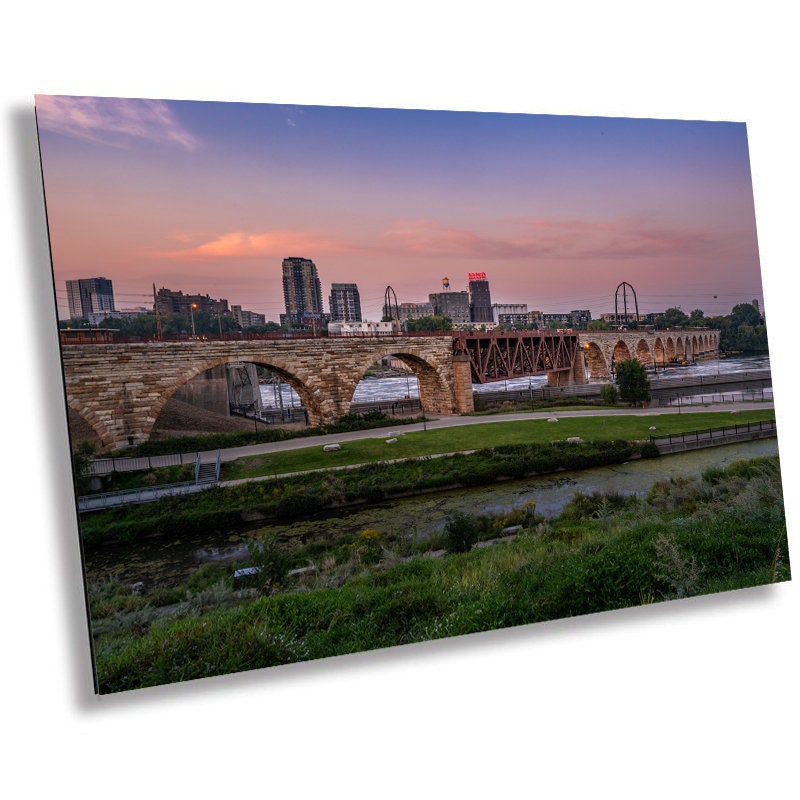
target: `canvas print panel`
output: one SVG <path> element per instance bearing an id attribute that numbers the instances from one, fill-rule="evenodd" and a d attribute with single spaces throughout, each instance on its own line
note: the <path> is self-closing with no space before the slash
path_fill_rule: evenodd
<path id="1" fill-rule="evenodd" d="M 745 123 L 52 96 L 38 96 L 36 109 L 97 692 L 109 693 L 789 580 L 790 576 L 768 348 Z"/>

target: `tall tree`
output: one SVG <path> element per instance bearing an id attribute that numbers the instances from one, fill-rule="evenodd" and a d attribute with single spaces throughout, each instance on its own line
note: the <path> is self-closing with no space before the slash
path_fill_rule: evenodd
<path id="1" fill-rule="evenodd" d="M 435 316 L 423 317 L 415 320 L 410 319 L 406 321 L 406 331 L 433 331 L 452 330 L 452 321 L 449 317 L 440 315 L 433 315 Z"/>
<path id="2" fill-rule="evenodd" d="M 644 366 L 636 359 L 629 359 L 616 364 L 616 380 L 622 401 L 635 405 L 649 401 L 651 396 L 650 389 L 650 383 Z"/>

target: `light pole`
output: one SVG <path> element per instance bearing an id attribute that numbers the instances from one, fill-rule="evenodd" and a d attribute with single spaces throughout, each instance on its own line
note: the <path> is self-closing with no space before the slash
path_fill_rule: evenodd
<path id="1" fill-rule="evenodd" d="M 419 380 L 419 376 L 417 375 L 418 390 L 418 394 L 421 408 L 422 411 L 423 429 L 425 432 L 427 429 L 426 424 L 426 420 L 424 406 L 422 402 L 421 389 L 420 381 Z"/>
<path id="2" fill-rule="evenodd" d="M 193 311 L 197 306 L 197 304 L 193 303 L 190 306 L 190 311 L 192 330 L 192 337 L 194 338 L 196 337 L 195 326 Z"/>

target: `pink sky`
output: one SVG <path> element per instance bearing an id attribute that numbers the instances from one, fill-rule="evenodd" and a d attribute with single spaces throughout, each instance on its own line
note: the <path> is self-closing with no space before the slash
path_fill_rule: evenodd
<path id="1" fill-rule="evenodd" d="M 452 290 L 464 289 L 469 271 L 486 271 L 494 302 L 522 302 L 548 313 L 588 307 L 595 316 L 613 309 L 615 288 L 622 280 L 634 284 L 642 311 L 658 311 L 673 305 L 726 314 L 734 304 L 762 298 L 746 134 L 743 124 L 158 101 L 39 96 L 37 106 L 49 227 L 60 317 L 67 317 L 65 280 L 101 276 L 113 279 L 117 308 L 152 304 L 152 285 L 220 297 L 276 320 L 283 309 L 280 262 L 289 255 L 310 258 L 317 264 L 326 302 L 331 282 L 358 282 L 366 317 L 379 318 L 385 287 L 392 284 L 400 302 L 425 300 L 449 277 Z"/>

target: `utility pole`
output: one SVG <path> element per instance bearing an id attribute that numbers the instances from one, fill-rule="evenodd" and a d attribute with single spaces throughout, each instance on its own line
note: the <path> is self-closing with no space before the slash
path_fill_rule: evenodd
<path id="1" fill-rule="evenodd" d="M 153 284 L 154 310 L 155 312 L 157 328 L 157 338 L 159 341 L 162 340 L 162 332 L 161 327 L 160 314 L 157 299 L 155 282 Z"/>

